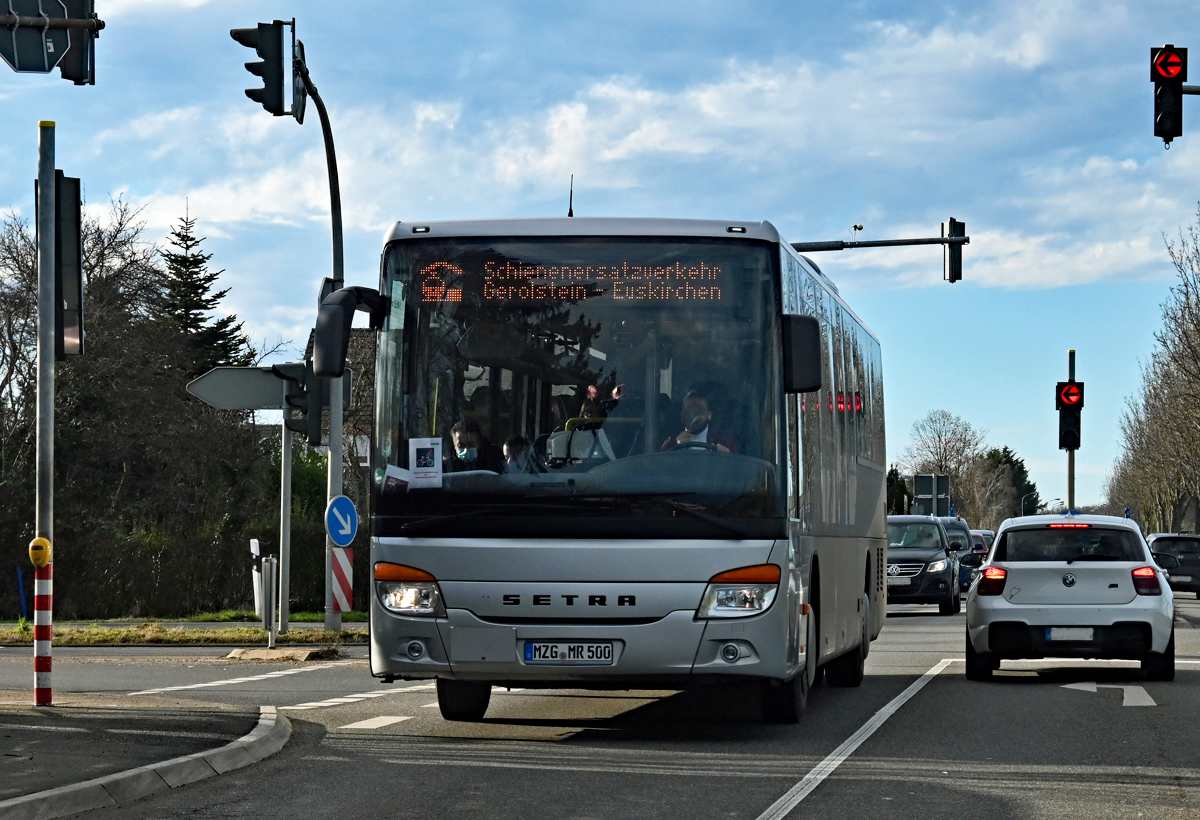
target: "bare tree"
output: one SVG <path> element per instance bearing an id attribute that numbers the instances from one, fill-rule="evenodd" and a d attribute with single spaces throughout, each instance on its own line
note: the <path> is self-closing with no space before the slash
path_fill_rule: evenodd
<path id="1" fill-rule="evenodd" d="M 962 477 L 976 460 L 983 455 L 983 444 L 986 431 L 976 430 L 969 422 L 944 410 L 934 410 L 913 424 L 910 442 L 903 457 L 906 466 L 914 473 L 930 473 L 949 474 L 953 479 Z"/>

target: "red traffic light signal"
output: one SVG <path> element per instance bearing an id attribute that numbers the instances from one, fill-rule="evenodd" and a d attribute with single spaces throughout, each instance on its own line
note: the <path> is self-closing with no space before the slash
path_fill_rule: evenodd
<path id="1" fill-rule="evenodd" d="M 1084 405 L 1084 382 L 1067 381 L 1057 383 L 1055 396 L 1056 402 L 1056 409 L 1081 409 Z"/>
<path id="2" fill-rule="evenodd" d="M 1151 82 L 1173 81 L 1182 83 L 1187 81 L 1187 48 L 1177 48 L 1169 44 L 1161 48 L 1151 48 Z"/>

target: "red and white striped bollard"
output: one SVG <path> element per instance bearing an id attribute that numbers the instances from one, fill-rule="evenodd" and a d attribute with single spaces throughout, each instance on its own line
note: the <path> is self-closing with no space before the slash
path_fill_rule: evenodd
<path id="1" fill-rule="evenodd" d="M 29 549 L 30 557 L 35 566 L 34 637 L 35 705 L 42 706 L 52 705 L 51 671 L 52 667 L 52 609 L 53 567 L 50 541 L 39 536 L 31 542 Z"/>

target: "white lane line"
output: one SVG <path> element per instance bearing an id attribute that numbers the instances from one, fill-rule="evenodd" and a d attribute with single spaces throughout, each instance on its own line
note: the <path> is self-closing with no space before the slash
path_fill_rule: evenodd
<path id="1" fill-rule="evenodd" d="M 781 820 L 831 774 L 890 717 L 902 706 L 951 663 L 955 659 L 943 659 L 881 709 L 875 715 L 757 818 L 757 820 Z"/>
<path id="2" fill-rule="evenodd" d="M 412 719 L 411 716 L 380 716 L 377 717 L 353 723 L 339 727 L 341 729 L 375 729 L 380 728 L 407 720 Z"/>
<path id="3" fill-rule="evenodd" d="M 415 689 L 428 689 L 427 684 L 417 686 L 400 688 L 389 690 L 360 693 L 313 702 L 308 702 L 287 706 L 280 706 L 279 709 L 298 710 L 305 710 L 343 705 L 395 694 L 413 691 Z"/>
<path id="4" fill-rule="evenodd" d="M 127 696 L 132 696 L 215 687 L 270 679 L 283 676 L 296 674 L 328 668 L 342 664 L 323 664 L 317 666 L 298 668 L 268 673 L 261 675 L 222 680 L 196 684 L 159 688 L 130 692 Z"/>

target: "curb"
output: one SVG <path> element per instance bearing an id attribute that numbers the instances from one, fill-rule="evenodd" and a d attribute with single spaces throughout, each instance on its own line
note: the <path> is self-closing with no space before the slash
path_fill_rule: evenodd
<path id="1" fill-rule="evenodd" d="M 278 752 L 290 739 L 292 729 L 290 721 L 273 706 L 261 706 L 259 722 L 250 733 L 222 747 L 145 766 L 71 785 L 6 800 L 0 802 L 0 820 L 42 820 L 67 816 L 94 809 L 120 805 L 157 792 L 175 788 L 256 763 Z"/>

